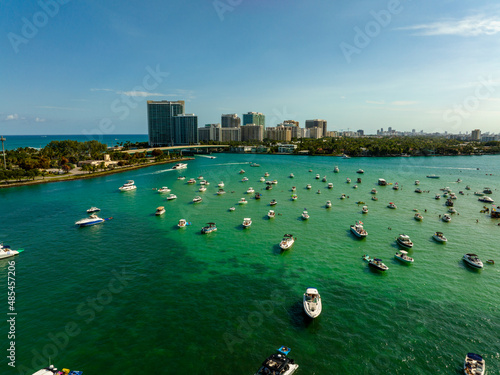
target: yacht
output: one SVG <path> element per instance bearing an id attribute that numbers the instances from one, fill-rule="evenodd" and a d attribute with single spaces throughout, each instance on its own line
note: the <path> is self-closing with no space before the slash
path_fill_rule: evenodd
<path id="1" fill-rule="evenodd" d="M 61 371 L 60 371 L 52 365 L 51 365 L 47 367 L 39 370 L 32 374 L 33 375 L 51 375 L 58 374 L 79 375 L 83 375 L 83 371 L 79 371 L 75 370 L 71 371 L 68 369 L 63 369 L 62 373 Z"/>
<path id="2" fill-rule="evenodd" d="M 347 178 L 346 181 L 346 183 L 351 183 L 351 179 L 349 178 Z"/>
<path id="3" fill-rule="evenodd" d="M 292 234 L 285 234 L 279 245 L 282 250 L 288 250 L 294 243 L 295 239 L 294 239 Z"/>
<path id="4" fill-rule="evenodd" d="M 186 169 L 188 165 L 184 163 L 177 163 L 176 165 L 172 167 L 172 169 L 177 170 Z"/>
<path id="5" fill-rule="evenodd" d="M 414 219 L 418 221 L 422 221 L 423 220 L 423 216 L 419 213 L 417 213 L 414 215 Z"/>
<path id="6" fill-rule="evenodd" d="M 364 214 L 368 213 L 368 207 L 367 206 L 363 206 L 362 209 L 362 213 Z"/>
<path id="7" fill-rule="evenodd" d="M 377 258 L 376 258 L 369 260 L 369 266 L 381 271 L 385 271 L 389 269 L 389 267 L 384 264 L 381 259 Z"/>
<path id="8" fill-rule="evenodd" d="M 309 317 L 314 319 L 320 315 L 322 311 L 322 304 L 320 294 L 316 288 L 307 288 L 303 296 L 303 307 L 305 312 Z"/>
<path id="9" fill-rule="evenodd" d="M 167 188 L 169 187 L 164 186 L 164 187 L 157 189 L 158 193 L 167 193 L 171 192 L 171 189 Z"/>
<path id="10" fill-rule="evenodd" d="M 226 191 L 222 189 L 220 189 L 217 191 L 217 195 L 222 195 L 226 193 Z"/>
<path id="11" fill-rule="evenodd" d="M 292 178 L 294 178 L 294 174 L 292 173 L 290 173 L 289 177 Z"/>
<path id="12" fill-rule="evenodd" d="M 270 206 L 273 206 L 277 204 L 277 202 L 274 198 L 270 203 Z"/>
<path id="13" fill-rule="evenodd" d="M 419 180 L 415 180 L 414 184 L 417 185 L 421 184 L 420 183 L 420 181 Z"/>
<path id="14" fill-rule="evenodd" d="M 255 192 L 256 191 L 252 188 L 254 187 L 249 187 L 246 192 L 247 194 L 251 194 Z"/>
<path id="15" fill-rule="evenodd" d="M 23 249 L 15 250 L 11 249 L 10 246 L 6 245 L 0 244 L 0 259 L 7 258 L 13 256 L 20 254 L 19 253 L 24 251 Z"/>
<path id="16" fill-rule="evenodd" d="M 242 182 L 248 181 L 249 180 L 248 177 L 244 177 L 242 180 Z"/>
<path id="17" fill-rule="evenodd" d="M 360 238 L 363 238 L 367 236 L 368 235 L 367 231 L 363 228 L 363 224 L 361 221 L 357 221 L 355 224 L 350 226 L 351 232 L 355 235 Z"/>
<path id="18" fill-rule="evenodd" d="M 306 187 L 306 189 L 312 189 L 312 188 L 311 184 L 307 184 Z"/>
<path id="19" fill-rule="evenodd" d="M 435 232 L 434 236 L 433 234 L 433 239 L 434 239 L 438 242 L 443 242 L 441 243 L 447 242 L 447 239 L 442 232 Z"/>
<path id="20" fill-rule="evenodd" d="M 331 208 L 332 207 L 332 203 L 329 199 L 326 203 L 326 208 Z"/>
<path id="21" fill-rule="evenodd" d="M 100 210 L 100 209 L 96 207 L 92 207 L 86 210 L 86 212 L 90 214 L 90 213 L 99 212 Z"/>
<path id="22" fill-rule="evenodd" d="M 450 222 L 451 220 L 451 216 L 449 214 L 445 214 L 442 216 L 442 220 L 446 222 Z"/>
<path id="23" fill-rule="evenodd" d="M 482 197 L 477 200 L 485 203 L 493 203 L 494 201 L 491 197 L 487 196 L 484 196 Z"/>
<path id="24" fill-rule="evenodd" d="M 479 259 L 477 255 L 472 253 L 468 253 L 463 256 L 463 260 L 470 266 L 474 268 L 479 268 L 477 269 L 483 268 L 483 262 Z"/>
<path id="25" fill-rule="evenodd" d="M 251 218 L 244 218 L 242 224 L 244 228 L 247 228 L 251 226 L 252 222 Z"/>
<path id="26" fill-rule="evenodd" d="M 200 175 L 198 178 L 198 180 L 204 180 L 204 177 Z"/>
<path id="27" fill-rule="evenodd" d="M 419 188 L 418 188 L 414 190 L 416 191 L 414 192 L 418 193 L 422 193 L 423 191 Z"/>
<path id="28" fill-rule="evenodd" d="M 105 221 L 105 219 L 101 218 L 94 214 L 93 214 L 86 218 L 82 219 L 76 222 L 75 225 L 77 225 L 81 227 L 89 226 L 101 223 Z"/>
<path id="29" fill-rule="evenodd" d="M 200 196 L 196 196 L 193 200 L 193 203 L 198 203 L 202 202 L 202 198 Z"/>
<path id="30" fill-rule="evenodd" d="M 390 202 L 388 206 L 388 208 L 395 209 L 398 207 L 394 204 L 396 203 Z"/>
<path id="31" fill-rule="evenodd" d="M 166 211 L 164 207 L 165 206 L 159 206 L 156 210 L 155 215 L 158 216 L 159 216 L 165 213 Z"/>
<path id="32" fill-rule="evenodd" d="M 168 200 L 172 200 L 177 199 L 177 196 L 174 194 L 170 194 L 166 199 Z"/>
<path id="33" fill-rule="evenodd" d="M 281 347 L 278 351 L 270 356 L 264 361 L 259 369 L 254 375 L 291 375 L 295 373 L 299 366 L 295 364 L 293 359 L 288 358 L 287 356 L 290 351 L 290 349 L 286 347 Z"/>
<path id="34" fill-rule="evenodd" d="M 334 171 L 334 173 L 339 173 L 339 169 L 338 166 L 335 166 Z"/>
<path id="35" fill-rule="evenodd" d="M 302 219 L 305 220 L 309 219 L 310 217 L 307 211 L 305 209 L 302 214 Z"/>
<path id="36" fill-rule="evenodd" d="M 371 194 L 377 194 L 377 191 L 374 187 L 371 191 Z"/>
<path id="37" fill-rule="evenodd" d="M 328 183 L 328 187 L 327 185 L 328 189 L 332 189 L 333 187 L 333 183 Z"/>
<path id="38" fill-rule="evenodd" d="M 485 373 L 485 361 L 482 356 L 479 355 L 474 353 L 467 353 L 464 363 L 464 374 L 467 375 L 484 375 Z"/>
<path id="39" fill-rule="evenodd" d="M 215 223 L 207 223 L 207 225 L 203 227 L 202 226 L 201 233 L 203 234 L 207 234 L 212 232 L 217 231 L 217 228 Z"/>
<path id="40" fill-rule="evenodd" d="M 195 184 L 196 182 L 197 181 L 193 178 L 192 178 L 188 180 L 187 183 L 188 184 Z"/>
<path id="41" fill-rule="evenodd" d="M 200 186 L 199 190 L 200 192 L 204 192 L 208 189 L 204 186 Z"/>
<path id="42" fill-rule="evenodd" d="M 298 195 L 296 194 L 292 194 L 291 197 L 292 201 L 296 201 L 298 199 Z"/>
<path id="43" fill-rule="evenodd" d="M 316 174 L 315 178 L 318 179 L 320 179 L 320 175 L 318 174 Z"/>
<path id="44" fill-rule="evenodd" d="M 247 204 L 248 202 L 245 198 L 241 198 L 238 203 L 241 205 L 243 204 Z"/>
<path id="45" fill-rule="evenodd" d="M 177 226 L 180 228 L 183 228 L 187 226 L 188 224 L 186 220 L 184 219 L 180 219 Z"/>
<path id="46" fill-rule="evenodd" d="M 359 168 L 356 172 L 356 173 L 361 174 L 365 173 L 364 172 L 364 170 L 360 169 Z"/>
<path id="47" fill-rule="evenodd" d="M 401 251 L 395 254 L 395 258 L 405 263 L 413 263 L 414 261 L 414 259 L 413 258 L 408 256 L 408 252 L 404 250 L 399 250 Z"/>
<path id="48" fill-rule="evenodd" d="M 408 249 L 410 249 L 413 247 L 413 243 L 408 235 L 403 234 L 399 234 L 398 239 L 397 237 L 396 241 L 401 247 Z"/>
<path id="49" fill-rule="evenodd" d="M 124 191 L 128 191 L 135 190 L 136 188 L 135 184 L 133 180 L 128 180 L 123 186 L 119 187 L 119 190 L 123 192 Z"/>
<path id="50" fill-rule="evenodd" d="M 275 211 L 273 210 L 269 210 L 267 215 L 269 219 L 274 218 L 275 218 Z"/>

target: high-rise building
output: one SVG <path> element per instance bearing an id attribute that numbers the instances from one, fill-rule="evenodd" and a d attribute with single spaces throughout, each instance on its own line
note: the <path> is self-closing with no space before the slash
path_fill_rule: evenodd
<path id="1" fill-rule="evenodd" d="M 258 141 L 263 142 L 264 126 L 262 125 L 250 124 L 246 124 L 240 128 L 241 130 L 241 141 L 245 142 L 250 141 Z"/>
<path id="2" fill-rule="evenodd" d="M 476 129 L 471 132 L 471 140 L 476 141 L 480 141 L 481 139 L 481 133 L 480 129 Z"/>
<path id="3" fill-rule="evenodd" d="M 221 124 L 207 124 L 202 128 L 198 128 L 198 138 L 199 142 L 216 141 L 220 141 L 221 139 Z"/>
<path id="4" fill-rule="evenodd" d="M 148 125 L 149 144 L 151 147 L 172 145 L 175 141 L 175 134 L 174 117 L 180 114 L 184 114 L 184 109 L 185 101 L 147 101 Z"/>
<path id="5" fill-rule="evenodd" d="M 241 141 L 241 131 L 242 127 L 233 127 L 231 128 L 221 128 L 221 137 L 220 141 L 223 142 L 230 142 L 234 141 L 238 142 Z"/>
<path id="6" fill-rule="evenodd" d="M 229 128 L 240 127 L 241 125 L 241 120 L 238 116 L 237 114 L 223 114 L 221 117 L 221 124 L 222 128 Z"/>
<path id="7" fill-rule="evenodd" d="M 299 121 L 288 120 L 281 123 L 283 124 L 278 124 L 277 127 L 282 126 L 287 127 L 292 130 L 291 131 L 291 135 L 292 139 L 295 138 L 302 138 L 303 136 L 303 129 L 299 127 Z"/>
<path id="8" fill-rule="evenodd" d="M 255 112 L 249 112 L 245 114 L 243 114 L 243 125 L 253 124 L 256 125 L 262 125 L 264 129 L 265 127 L 265 115 L 261 113 Z"/>
<path id="9" fill-rule="evenodd" d="M 266 128 L 266 138 L 271 139 L 269 140 L 284 141 L 290 142 L 292 138 L 292 128 L 296 128 L 296 126 L 289 126 L 279 125 L 275 127 L 270 127 Z"/>
<path id="10" fill-rule="evenodd" d="M 323 136 L 323 128 L 321 127 L 311 127 L 313 128 L 309 128 L 310 136 L 310 138 L 317 139 L 322 138 Z"/>
<path id="11" fill-rule="evenodd" d="M 176 145 L 189 145 L 198 143 L 198 119 L 196 115 L 192 114 L 180 114 L 173 117 L 174 121 L 174 140 Z"/>
<path id="12" fill-rule="evenodd" d="M 327 120 L 315 119 L 313 120 L 306 120 L 306 129 L 309 129 L 317 127 L 322 129 L 322 134 L 326 134 L 327 130 Z"/>
<path id="13" fill-rule="evenodd" d="M 359 136 L 364 136 L 364 130 L 360 129 L 357 131 L 357 132 Z"/>
<path id="14" fill-rule="evenodd" d="M 299 127 L 299 122 L 294 120 L 287 120 L 283 121 L 283 123 L 285 126 L 293 126 L 291 125 L 298 127 Z"/>

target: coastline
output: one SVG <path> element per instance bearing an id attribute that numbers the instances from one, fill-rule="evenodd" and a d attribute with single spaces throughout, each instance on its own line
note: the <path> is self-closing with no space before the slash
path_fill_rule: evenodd
<path id="1" fill-rule="evenodd" d="M 181 162 L 181 161 L 194 160 L 194 158 L 180 158 L 176 159 L 170 160 L 145 164 L 122 167 L 116 168 L 112 170 L 90 173 L 71 175 L 64 175 L 60 176 L 48 177 L 32 180 L 19 182 L 15 182 L 4 184 L 0 184 L 0 189 L 4 188 L 19 187 L 24 186 L 58 182 L 71 181 L 83 179 L 88 179 L 100 177 L 144 168 L 158 165 Z"/>

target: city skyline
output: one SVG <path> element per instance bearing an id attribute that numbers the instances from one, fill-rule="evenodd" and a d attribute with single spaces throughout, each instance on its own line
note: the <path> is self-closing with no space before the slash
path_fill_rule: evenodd
<path id="1" fill-rule="evenodd" d="M 221 0 L 165 3 L 129 1 L 120 5 L 62 0 L 40 0 L 23 2 L 11 2 L 1 15 L 3 58 L 1 63 L 4 73 L 0 109 L 0 132 L 4 135 L 53 134 L 144 134 L 148 133 L 147 100 L 184 100 L 198 117 L 198 124 L 220 123 L 221 115 L 235 113 L 241 118 L 248 112 L 264 113 L 266 127 L 274 127 L 286 120 L 297 120 L 303 128 L 306 120 L 325 119 L 328 131 L 364 130 L 365 134 L 375 134 L 379 128 L 462 134 L 480 128 L 482 133 L 497 132 L 500 74 L 496 65 L 499 56 L 500 6 L 484 0 L 468 3 L 396 0 L 331 3 L 290 1 L 285 4 Z"/>

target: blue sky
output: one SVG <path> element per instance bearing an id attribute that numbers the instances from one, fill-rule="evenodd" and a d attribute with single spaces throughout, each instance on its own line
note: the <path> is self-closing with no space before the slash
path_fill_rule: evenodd
<path id="1" fill-rule="evenodd" d="M 485 132 L 499 132 L 500 108 L 500 6 L 488 1 L 374 0 L 366 1 L 176 0 L 163 1 L 5 0 L 1 4 L 0 21 L 1 39 L 0 135 L 56 134 L 147 133 L 146 100 L 186 100 L 186 113 L 198 114 L 200 125 L 219 122 L 221 113 L 264 112 L 269 127 L 288 119 L 298 120 L 303 128 L 306 119 L 327 119 L 329 130 L 362 130 L 374 134 L 378 128 L 416 131 L 462 133 L 478 128 Z"/>

